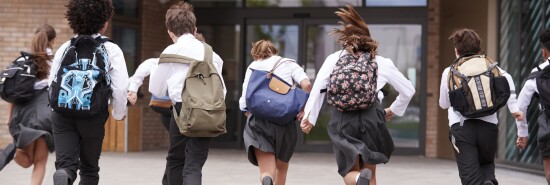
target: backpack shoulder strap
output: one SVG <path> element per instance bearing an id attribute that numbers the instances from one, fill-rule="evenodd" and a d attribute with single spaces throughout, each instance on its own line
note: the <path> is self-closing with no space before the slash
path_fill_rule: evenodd
<path id="1" fill-rule="evenodd" d="M 203 41 L 204 47 L 204 60 L 202 61 L 209 62 L 213 62 L 213 50 L 211 46 L 204 42 Z"/>
<path id="2" fill-rule="evenodd" d="M 200 62 L 192 58 L 180 55 L 174 54 L 161 54 L 159 60 L 159 64 L 162 63 L 173 63 L 186 64 L 190 64 L 196 62 Z"/>
<path id="3" fill-rule="evenodd" d="M 114 41 L 108 37 L 106 36 L 101 35 L 97 37 L 94 39 L 100 43 L 102 43 L 109 42 L 114 43 Z"/>

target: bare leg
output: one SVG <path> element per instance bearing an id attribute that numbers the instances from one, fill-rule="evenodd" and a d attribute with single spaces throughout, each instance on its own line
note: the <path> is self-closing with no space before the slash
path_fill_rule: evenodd
<path id="1" fill-rule="evenodd" d="M 355 162 L 352 168 L 344 177 L 344 181 L 346 185 L 357 185 L 356 178 L 360 173 L 359 162 L 359 157 L 357 156 L 355 160 Z"/>
<path id="2" fill-rule="evenodd" d="M 266 176 L 268 176 L 272 178 L 272 179 L 276 179 L 277 174 L 276 173 L 276 161 L 275 157 L 273 153 L 265 152 L 262 151 L 256 148 L 254 150 L 258 163 L 258 167 L 259 165 L 261 175 L 260 176 L 260 182 Z"/>
<path id="3" fill-rule="evenodd" d="M 33 143 L 35 143 L 34 152 L 34 166 L 32 175 L 31 180 L 31 185 L 41 185 L 43 181 L 45 175 L 47 159 L 48 159 L 48 147 L 46 143 L 44 138 L 39 138 Z"/>
<path id="4" fill-rule="evenodd" d="M 24 168 L 28 168 L 33 165 L 34 159 L 34 149 L 36 141 L 27 146 L 27 147 L 20 149 L 16 149 L 16 153 L 14 159 L 14 160 L 16 163 Z"/>
<path id="5" fill-rule="evenodd" d="M 548 185 L 550 185 L 550 157 L 545 157 L 543 160 L 543 164 L 545 176 L 547 181 Z"/>
<path id="6" fill-rule="evenodd" d="M 285 162 L 278 160 L 276 160 L 276 177 L 274 183 L 276 185 L 285 185 L 286 183 L 286 179 L 289 166 L 289 164 Z"/>
<path id="7" fill-rule="evenodd" d="M 370 185 L 376 185 L 376 165 L 374 164 L 364 164 L 363 168 L 361 169 L 368 168 L 372 173 L 372 175 L 370 181 Z"/>

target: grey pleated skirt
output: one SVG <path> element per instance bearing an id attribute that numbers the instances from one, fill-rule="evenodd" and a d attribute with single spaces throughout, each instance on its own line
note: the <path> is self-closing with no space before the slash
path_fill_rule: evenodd
<path id="1" fill-rule="evenodd" d="M 537 134 L 537 140 L 540 153 L 541 157 L 549 157 L 550 155 L 550 123 L 548 119 L 548 118 L 544 112 L 541 112 L 537 120 L 538 126 L 539 126 Z"/>
<path id="2" fill-rule="evenodd" d="M 367 110 L 359 111 L 347 111 L 343 112 L 336 109 L 332 108 L 330 121 L 327 129 L 329 137 L 331 138 L 338 168 L 338 172 L 341 176 L 345 176 L 352 168 L 358 155 L 359 157 L 359 165 L 368 164 L 374 164 L 387 163 L 394 149 L 394 144 L 391 136 L 386 126 L 385 116 L 385 112 L 379 103 L 377 103 Z"/>
<path id="3" fill-rule="evenodd" d="M 293 155 L 295 149 L 297 137 L 297 130 L 295 122 L 290 123 L 283 125 L 276 124 L 250 116 L 247 121 L 243 135 L 244 142 L 249 161 L 254 165 L 258 165 L 254 150 L 256 148 L 264 152 L 274 153 L 276 159 L 288 163 Z"/>
<path id="4" fill-rule="evenodd" d="M 9 130 L 15 145 L 18 148 L 23 148 L 34 142 L 36 140 L 42 137 L 44 138 L 48 146 L 50 152 L 54 152 L 54 146 L 52 132 L 51 108 L 49 107 L 48 96 L 48 91 L 44 89 L 35 91 L 35 97 L 31 100 L 27 102 L 18 104 L 13 104 L 13 108 L 9 125 Z"/>

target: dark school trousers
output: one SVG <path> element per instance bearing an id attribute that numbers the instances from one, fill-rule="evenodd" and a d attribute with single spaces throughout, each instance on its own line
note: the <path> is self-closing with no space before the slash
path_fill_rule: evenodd
<path id="1" fill-rule="evenodd" d="M 498 138 L 498 126 L 495 124 L 476 119 L 468 119 L 470 120 L 465 120 L 462 126 L 458 123 L 451 126 L 449 138 L 452 144 L 454 137 L 454 144 L 458 149 L 458 151 L 453 147 L 461 181 L 463 185 L 481 185 L 487 181 L 492 181 L 495 185 L 499 185 L 495 177 L 495 168 L 494 159 L 496 155 Z"/>
<path id="2" fill-rule="evenodd" d="M 79 169 L 80 181 L 80 185 L 97 185 L 99 181 L 99 168 L 98 163 L 101 153 L 105 131 L 104 126 L 109 115 L 104 113 L 87 119 L 65 117 L 55 112 L 52 113 L 54 143 L 56 147 L 56 160 L 55 165 L 57 170 L 65 170 L 70 178 L 70 184 L 72 184 L 76 178 L 76 173 Z"/>
<path id="3" fill-rule="evenodd" d="M 167 161 L 166 165 L 165 174 L 168 180 L 168 185 L 202 185 L 202 169 L 207 159 L 209 148 L 212 138 L 206 137 L 188 137 L 181 134 L 174 118 L 174 116 L 172 116 L 169 129 L 170 145 L 166 161 Z M 181 109 L 181 103 L 176 103 L 175 107 L 178 113 Z"/>

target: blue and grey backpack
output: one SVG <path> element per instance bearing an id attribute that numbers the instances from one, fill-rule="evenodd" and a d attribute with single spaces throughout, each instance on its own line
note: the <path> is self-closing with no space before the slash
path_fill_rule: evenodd
<path id="1" fill-rule="evenodd" d="M 61 60 L 61 63 L 50 87 L 50 104 L 53 110 L 61 115 L 69 117 L 86 118 L 92 117 L 100 113 L 107 113 L 108 101 L 111 96 L 110 79 L 108 73 L 110 65 L 104 43 L 110 40 L 106 37 L 100 36 L 94 39 L 91 35 L 81 35 L 72 39 L 70 45 L 65 51 Z"/>

